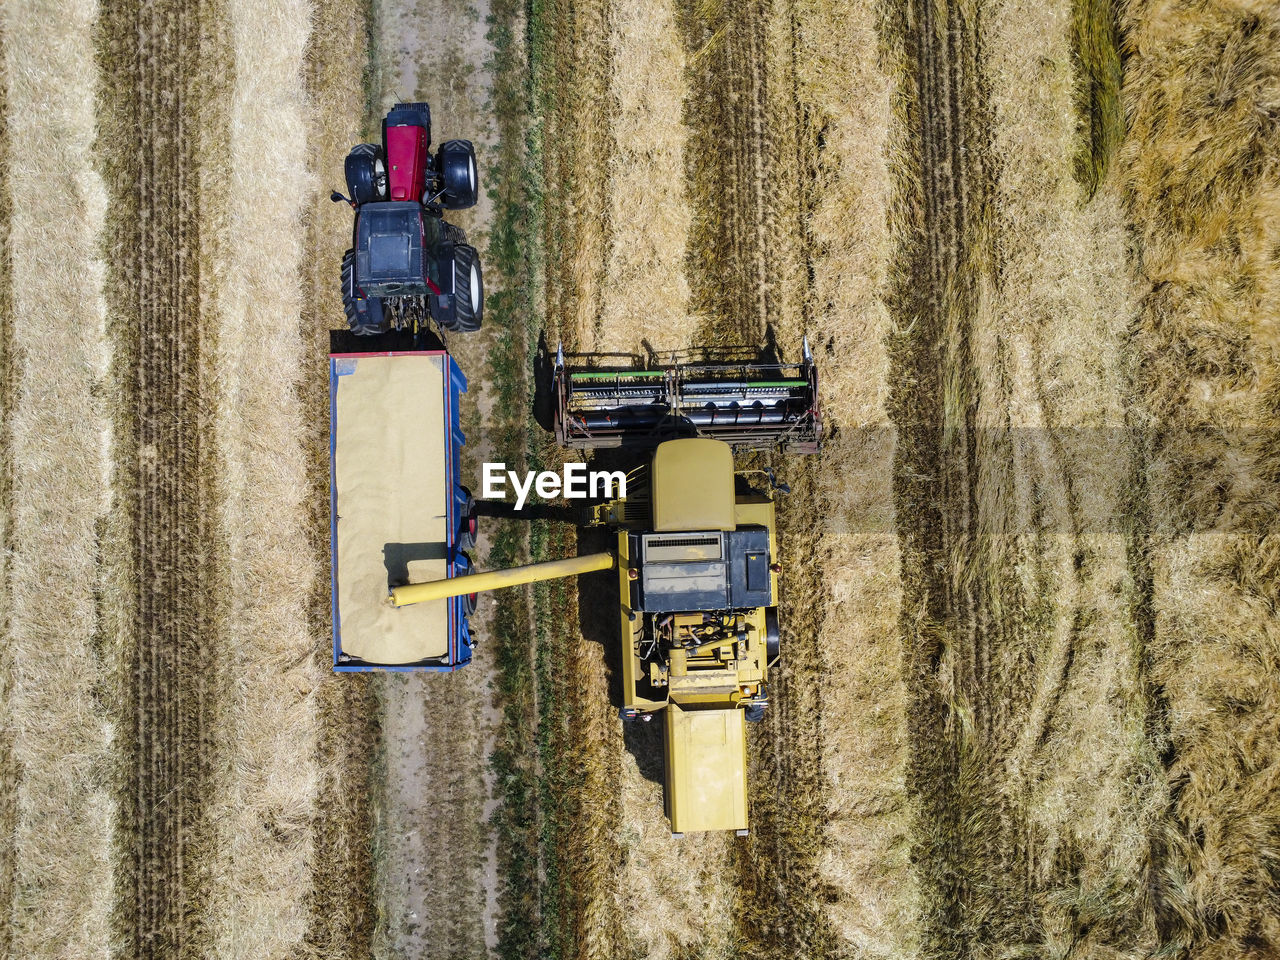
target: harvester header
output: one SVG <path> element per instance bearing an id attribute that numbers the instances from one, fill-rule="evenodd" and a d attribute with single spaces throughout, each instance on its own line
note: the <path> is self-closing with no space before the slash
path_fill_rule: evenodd
<path id="1" fill-rule="evenodd" d="M 671 438 L 696 437 L 719 439 L 738 449 L 767 449 L 781 447 L 792 453 L 817 453 L 821 429 L 816 369 L 806 341 L 800 363 L 764 362 L 698 363 L 652 363 L 642 367 L 606 367 L 578 365 L 559 348 L 554 369 L 555 433 L 560 445 L 580 449 L 625 446 L 653 446 Z"/>

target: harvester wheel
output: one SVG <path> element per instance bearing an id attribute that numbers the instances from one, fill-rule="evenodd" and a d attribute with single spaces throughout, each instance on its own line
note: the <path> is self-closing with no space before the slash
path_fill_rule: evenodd
<path id="1" fill-rule="evenodd" d="M 456 326 L 459 331 L 470 332 L 478 330 L 482 324 L 484 300 L 483 281 L 479 257 L 475 249 L 467 244 L 459 244 L 454 246 L 454 295 Z"/>
<path id="2" fill-rule="evenodd" d="M 765 613 L 766 660 L 769 667 L 773 667 L 778 661 L 780 654 L 780 640 L 777 607 L 766 607 Z"/>

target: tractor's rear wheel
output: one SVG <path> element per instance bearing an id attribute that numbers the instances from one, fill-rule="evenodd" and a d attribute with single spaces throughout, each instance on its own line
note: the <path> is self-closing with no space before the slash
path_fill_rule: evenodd
<path id="1" fill-rule="evenodd" d="M 454 249 L 454 297 L 456 325 L 459 331 L 470 332 L 480 329 L 482 323 L 484 302 L 483 278 L 478 253 L 473 247 L 465 244 L 457 244 Z"/>
<path id="2" fill-rule="evenodd" d="M 355 254 L 353 249 L 349 249 L 344 255 L 342 263 L 341 278 L 344 310 L 349 327 L 355 335 L 372 336 L 384 332 L 385 326 L 382 304 L 378 298 L 363 298 L 359 296 L 355 274 Z"/>
<path id="3" fill-rule="evenodd" d="M 341 279 L 344 310 L 349 327 L 353 329 L 357 326 L 357 319 L 354 286 L 354 249 L 348 249 L 343 256 L 341 271 Z"/>
<path id="4" fill-rule="evenodd" d="M 459 598 L 463 614 L 468 617 L 474 614 L 478 604 L 478 594 L 473 592 L 469 594 L 461 594 Z M 474 573 L 474 564 L 469 554 L 462 552 L 460 556 L 461 562 L 455 576 L 466 576 Z"/>

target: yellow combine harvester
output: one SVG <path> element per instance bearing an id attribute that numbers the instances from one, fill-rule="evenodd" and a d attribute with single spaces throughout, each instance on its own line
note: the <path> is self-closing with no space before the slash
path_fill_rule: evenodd
<path id="1" fill-rule="evenodd" d="M 695 434 L 658 442 L 650 460 L 629 473 L 624 495 L 595 507 L 591 523 L 616 529 L 616 545 L 612 551 L 439 581 L 399 586 L 390 592 L 394 607 L 565 576 L 615 568 L 619 585 L 624 720 L 647 720 L 660 710 L 665 716 L 666 810 L 673 832 L 748 829 L 745 723 L 761 719 L 767 702 L 768 673 L 779 657 L 778 598 L 781 564 L 777 546 L 773 491 L 779 489 L 768 470 L 736 470 L 730 441 Z M 818 445 L 816 378 L 807 350 L 795 377 L 778 365 L 725 369 L 719 378 L 739 393 L 769 383 L 760 390 L 787 391 L 783 401 L 808 422 L 788 436 L 798 444 Z M 645 387 L 644 429 L 648 436 L 660 436 L 652 407 L 652 393 Z M 739 423 L 731 438 L 758 447 L 760 439 Z M 557 422 L 563 424 L 575 415 L 562 390 Z M 780 433 L 779 417 L 761 418 L 754 412 L 775 439 Z M 591 392 L 597 424 L 606 420 L 598 390 Z M 702 393 L 715 378 L 704 371 L 698 382 Z M 728 417 L 711 413 L 702 419 L 724 425 Z M 615 431 L 606 445 L 620 445 Z M 567 374 L 560 360 L 556 378 Z M 679 380 L 664 372 L 667 385 Z"/>

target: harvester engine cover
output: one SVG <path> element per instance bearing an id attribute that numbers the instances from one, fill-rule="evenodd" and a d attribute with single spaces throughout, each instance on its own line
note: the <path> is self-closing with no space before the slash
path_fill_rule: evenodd
<path id="1" fill-rule="evenodd" d="M 774 603 L 770 573 L 769 534 L 764 527 L 746 527 L 726 532 L 635 533 L 631 535 L 631 555 L 640 559 L 640 575 L 633 583 L 630 606 L 635 612 L 658 613 L 747 609 L 768 606 Z"/>

